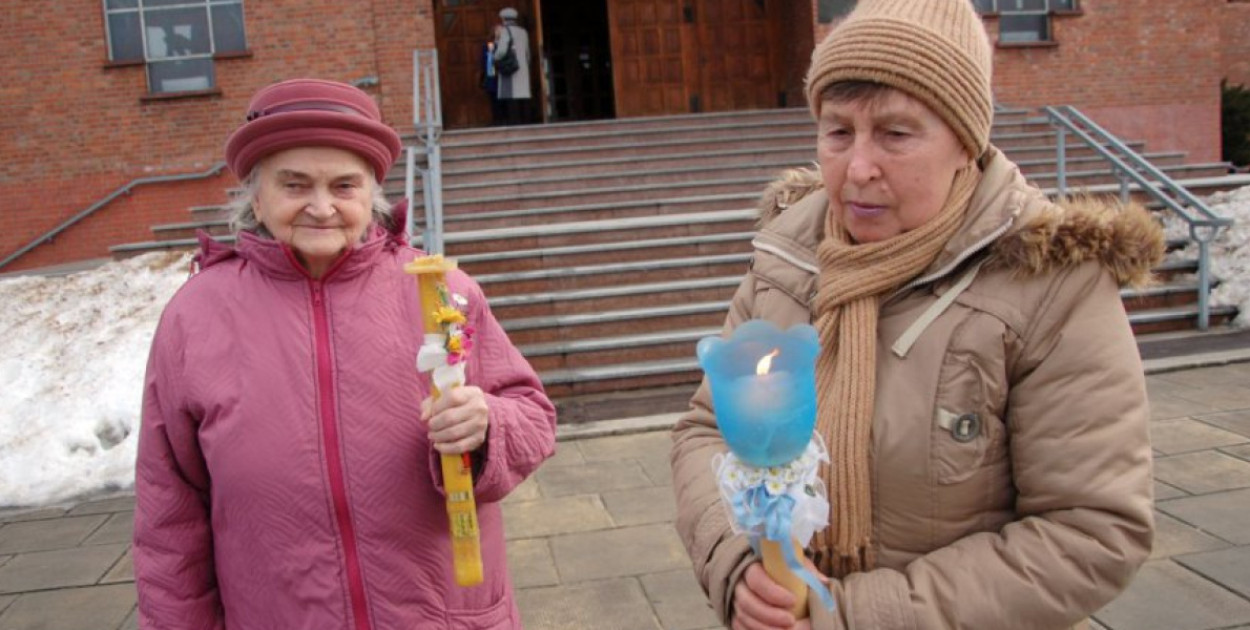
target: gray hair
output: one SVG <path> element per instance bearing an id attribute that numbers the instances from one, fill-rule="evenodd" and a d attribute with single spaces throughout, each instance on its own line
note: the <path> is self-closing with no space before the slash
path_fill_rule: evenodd
<path id="1" fill-rule="evenodd" d="M 272 235 L 258 219 L 255 214 L 254 205 L 260 189 L 259 164 L 242 182 L 242 191 L 227 204 L 229 230 L 233 236 L 243 231 L 250 232 L 262 237 L 273 239 Z M 394 226 L 391 203 L 386 199 L 382 183 L 374 181 L 372 200 L 372 222 L 389 231 L 393 230 Z"/>

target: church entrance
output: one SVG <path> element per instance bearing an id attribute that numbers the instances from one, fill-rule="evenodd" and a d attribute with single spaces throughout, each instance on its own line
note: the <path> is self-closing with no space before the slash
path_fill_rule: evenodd
<path id="1" fill-rule="evenodd" d="M 445 125 L 450 129 L 491 125 L 491 95 L 483 88 L 485 46 L 491 39 L 499 10 L 507 6 L 519 10 L 519 24 L 528 31 L 532 54 L 530 122 L 550 122 L 800 106 L 802 75 L 812 43 L 813 19 L 811 5 L 790 0 L 433 0 Z"/>

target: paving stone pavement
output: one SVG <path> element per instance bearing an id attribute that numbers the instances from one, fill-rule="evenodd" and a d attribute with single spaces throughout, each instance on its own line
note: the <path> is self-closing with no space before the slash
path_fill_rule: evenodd
<path id="1" fill-rule="evenodd" d="M 699 630 L 720 628 L 692 575 L 690 564 L 672 526 L 675 513 L 667 457 L 670 442 L 667 431 L 654 431 L 560 441 L 557 455 L 508 497 L 504 505 L 509 561 L 525 626 L 531 630 Z M 1158 532 L 1153 555 L 1126 592 L 1095 615 L 1095 628 L 1111 630 L 1250 630 L 1250 362 L 1148 375 L 1153 414 Z M 119 630 L 136 628 L 132 563 L 129 548 L 134 498 L 122 495 L 69 506 L 0 510 L 0 630 Z"/>

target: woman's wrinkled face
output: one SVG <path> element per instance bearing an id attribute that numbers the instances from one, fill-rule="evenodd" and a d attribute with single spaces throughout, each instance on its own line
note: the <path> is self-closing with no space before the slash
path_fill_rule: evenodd
<path id="1" fill-rule="evenodd" d="M 891 87 L 882 92 L 851 100 L 822 100 L 818 123 L 818 159 L 822 178 L 830 197 L 830 207 L 856 244 L 885 240 L 921 226 L 938 214 L 950 192 L 956 172 L 969 164 L 970 159 L 954 132 L 938 115 L 917 99 Z"/>
<path id="2" fill-rule="evenodd" d="M 361 241 L 371 221 L 373 188 L 376 184 L 373 171 L 361 157 L 347 150 L 325 147 L 302 147 L 282 151 L 265 158 L 258 167 L 258 193 L 253 205 L 257 219 L 279 241 L 289 245 L 299 260 L 314 278 L 320 278 L 344 252 Z"/>

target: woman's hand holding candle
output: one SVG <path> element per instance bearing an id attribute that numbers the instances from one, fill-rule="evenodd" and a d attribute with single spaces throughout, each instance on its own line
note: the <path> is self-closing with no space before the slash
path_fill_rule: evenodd
<path id="1" fill-rule="evenodd" d="M 428 423 L 429 438 L 436 450 L 443 454 L 456 454 L 472 452 L 484 443 L 488 427 L 489 410 L 486 401 L 485 395 L 480 388 L 473 386 L 462 386 L 453 389 L 436 399 L 431 397 L 423 401 L 421 418 Z"/>

